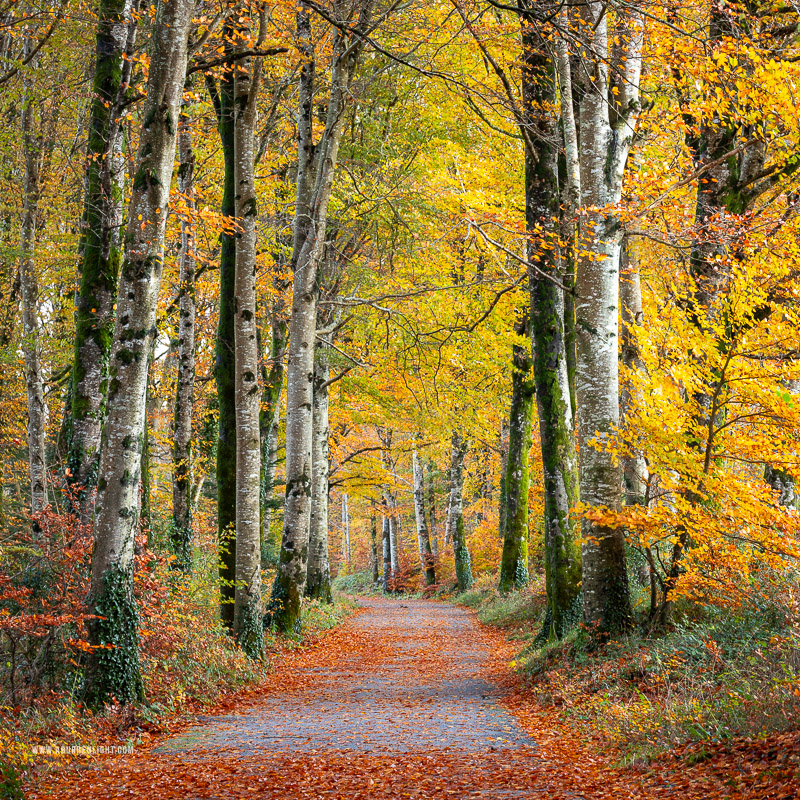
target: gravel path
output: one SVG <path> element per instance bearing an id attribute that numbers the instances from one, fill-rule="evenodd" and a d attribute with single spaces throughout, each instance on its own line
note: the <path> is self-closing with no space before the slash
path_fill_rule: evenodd
<path id="1" fill-rule="evenodd" d="M 304 666 L 286 691 L 275 694 L 244 714 L 204 718 L 201 725 L 168 742 L 161 750 L 174 752 L 235 751 L 244 756 L 337 750 L 364 753 L 426 753 L 441 749 L 470 753 L 533 746 L 510 714 L 497 705 L 500 689 L 487 677 L 493 656 L 492 646 L 482 636 L 471 615 L 462 609 L 430 601 L 362 599 L 363 611 L 345 623 L 345 629 L 336 633 L 352 641 L 353 649 L 334 665 Z"/>

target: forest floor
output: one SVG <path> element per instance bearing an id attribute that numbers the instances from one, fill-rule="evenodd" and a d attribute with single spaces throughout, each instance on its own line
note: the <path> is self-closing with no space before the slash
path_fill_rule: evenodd
<path id="1" fill-rule="evenodd" d="M 361 598 L 362 610 L 315 644 L 283 658 L 258 698 L 230 714 L 203 718 L 194 727 L 123 756 L 82 763 L 56 772 L 29 792 L 29 798 L 66 800 L 84 798 L 287 798 L 488 798 L 542 798 L 565 800 L 656 798 L 791 798 L 800 796 L 800 784 L 770 780 L 770 772 L 721 752 L 691 766 L 679 759 L 652 764 L 647 772 L 612 768 L 593 742 L 583 741 L 552 714 L 534 704 L 508 666 L 514 649 L 502 634 L 480 625 L 471 611 L 432 600 Z"/>

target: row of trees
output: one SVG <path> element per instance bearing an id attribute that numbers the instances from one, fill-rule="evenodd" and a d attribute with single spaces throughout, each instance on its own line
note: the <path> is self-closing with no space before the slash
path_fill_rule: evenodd
<path id="1" fill-rule="evenodd" d="M 142 696 L 134 576 L 137 535 L 167 518 L 153 504 L 153 456 L 169 469 L 172 498 L 166 536 L 177 571 L 190 572 L 197 525 L 192 516 L 204 493 L 216 512 L 221 617 L 245 652 L 260 657 L 265 625 L 289 632 L 299 624 L 303 596 L 331 600 L 328 497 L 333 486 L 365 511 L 364 549 L 389 590 L 400 578 L 401 505 L 413 512 L 419 569 L 427 586 L 449 573 L 441 554 L 451 547 L 453 578 L 463 592 L 491 553 L 503 592 L 528 583 L 530 528 L 541 533 L 548 602 L 543 636 L 561 637 L 580 619 L 601 637 L 627 629 L 634 621 L 626 555 L 632 545 L 646 564 L 652 622 L 664 622 L 678 593 L 715 601 L 729 591 L 725 575 L 746 572 L 753 592 L 779 581 L 796 551 L 792 472 L 796 461 L 795 194 L 797 127 L 791 114 L 797 16 L 793 8 L 727 3 L 674 5 L 527 3 L 376 4 L 373 0 L 298 4 L 172 0 L 147 8 L 126 0 L 101 0 L 92 21 L 64 6 L 44 11 L 14 3 L 2 28 L 4 107 L 19 131 L 4 144 L 5 184 L 23 199 L 7 205 L 3 222 L 4 290 L 21 304 L 22 328 L 5 321 L 3 357 L 23 357 L 27 407 L 15 410 L 13 389 L 2 396 L 7 453 L 23 416 L 33 532 L 49 504 L 63 503 L 94 532 L 86 695 L 94 704 Z M 83 79 L 92 23 L 95 55 L 90 91 L 62 91 Z M 171 418 L 160 448 L 150 440 L 156 418 Z M 263 599 L 262 573 L 275 562 L 271 594 Z M 446 475 L 446 503 L 430 487 L 439 472 Z M 440 506 L 446 529 L 440 545 L 434 516 Z M 77 291 L 66 288 L 78 252 Z M 350 553 L 349 512 L 341 527 Z"/>

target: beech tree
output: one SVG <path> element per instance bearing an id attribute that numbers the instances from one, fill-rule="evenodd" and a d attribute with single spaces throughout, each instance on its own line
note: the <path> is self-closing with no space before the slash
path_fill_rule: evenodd
<path id="1" fill-rule="evenodd" d="M 96 36 L 96 55 L 87 147 L 86 183 L 80 245 L 80 287 L 75 310 L 75 347 L 71 386 L 71 402 L 68 412 L 68 479 L 76 488 L 78 505 L 84 520 L 91 518 L 93 497 L 97 480 L 102 428 L 105 415 L 120 266 L 122 262 L 125 161 L 124 134 L 121 117 L 128 98 L 138 24 L 132 13 L 134 0 L 100 0 Z"/>
<path id="2" fill-rule="evenodd" d="M 139 471 L 145 424 L 145 408 L 149 355 L 155 329 L 156 307 L 161 277 L 165 229 L 187 57 L 187 47 L 194 0 L 175 0 L 158 4 L 150 48 L 150 68 L 128 217 L 131 222 L 126 235 L 112 351 L 107 420 L 104 431 L 99 473 L 89 606 L 97 616 L 90 624 L 90 641 L 94 647 L 87 676 L 86 697 L 97 706 L 113 698 L 124 703 L 140 699 L 143 693 L 138 654 L 138 617 L 133 592 L 134 539 L 139 515 Z"/>
<path id="3" fill-rule="evenodd" d="M 324 133 L 318 143 L 313 142 L 313 108 L 315 92 L 315 58 L 309 6 L 301 2 L 297 15 L 297 28 L 300 53 L 304 60 L 299 85 L 297 189 L 292 261 L 293 281 L 287 376 L 286 415 L 286 500 L 280 558 L 270 601 L 270 620 L 280 631 L 292 630 L 298 622 L 307 567 L 311 504 L 313 408 L 313 370 L 316 329 L 316 281 L 323 253 L 328 210 L 348 102 L 349 89 L 363 45 L 360 35 L 369 27 L 373 5 L 372 0 L 361 0 L 356 9 L 352 35 L 337 27 L 333 36 L 330 84 Z"/>

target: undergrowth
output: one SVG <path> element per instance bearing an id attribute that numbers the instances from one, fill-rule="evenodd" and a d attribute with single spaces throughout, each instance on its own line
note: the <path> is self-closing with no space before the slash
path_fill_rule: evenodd
<path id="1" fill-rule="evenodd" d="M 512 637 L 525 643 L 514 663 L 541 704 L 558 710 L 565 718 L 617 748 L 624 763 L 651 759 L 660 753 L 690 742 L 717 742 L 739 737 L 756 737 L 797 728 L 800 723 L 800 618 L 767 607 L 733 610 L 687 603 L 677 608 L 670 628 L 658 634 L 648 633 L 644 620 L 628 635 L 597 647 L 582 628 L 575 628 L 563 641 L 537 646 L 535 638 L 540 628 L 545 599 L 542 582 L 504 596 L 497 592 L 494 577 L 486 576 L 470 591 L 456 600 L 477 610 L 480 621 L 513 632 Z"/>

